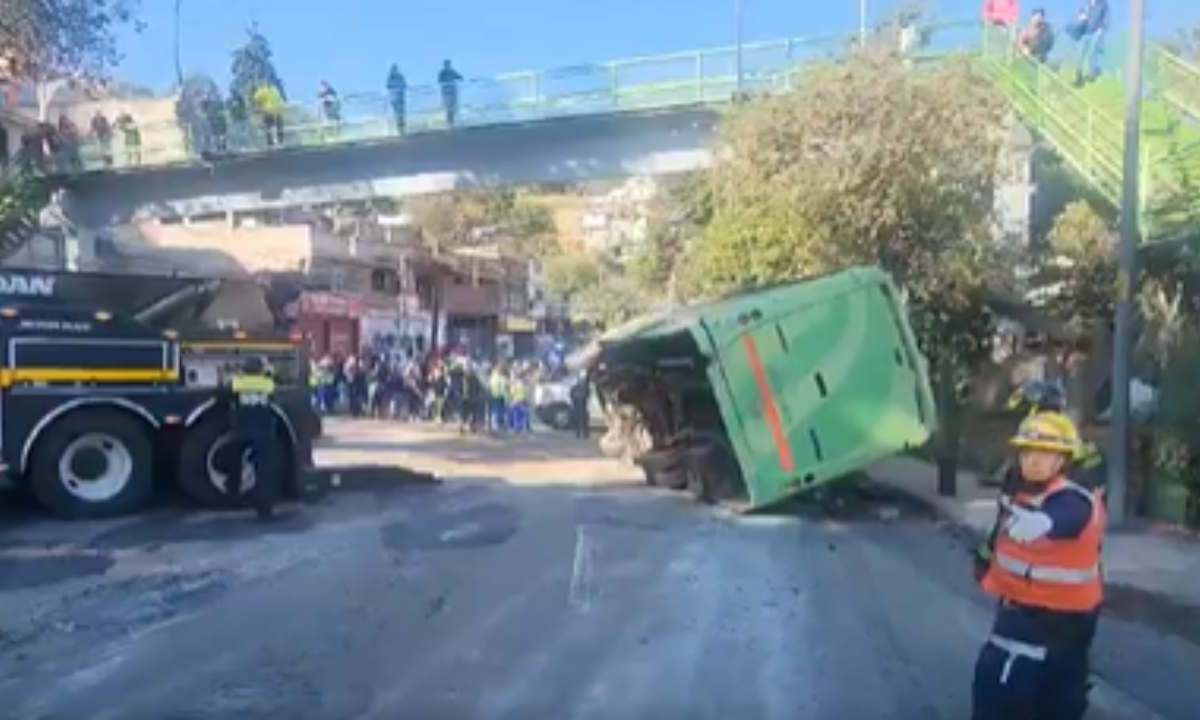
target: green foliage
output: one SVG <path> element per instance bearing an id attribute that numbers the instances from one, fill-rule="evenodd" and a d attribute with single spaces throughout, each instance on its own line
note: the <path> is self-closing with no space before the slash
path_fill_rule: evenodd
<path id="1" fill-rule="evenodd" d="M 25 243 L 32 232 L 36 231 L 38 211 L 49 201 L 49 191 L 43 179 L 34 176 L 18 173 L 0 181 L 0 260 Z"/>
<path id="2" fill-rule="evenodd" d="M 690 174 L 671 182 L 666 183 L 651 207 L 646 240 L 627 267 L 628 275 L 640 293 L 648 298 L 676 300 L 681 294 L 688 294 L 689 288 L 681 286 L 680 280 L 688 250 L 695 246 L 712 217 L 712 197 L 707 176 L 699 174 Z"/>
<path id="3" fill-rule="evenodd" d="M 557 228 L 550 210 L 544 205 L 528 198 L 513 190 L 507 188 L 486 193 L 484 199 L 484 223 L 496 229 L 497 233 L 505 237 L 511 245 L 507 250 L 524 257 L 539 258 L 550 256 L 558 250 Z"/>
<path id="4" fill-rule="evenodd" d="M 563 253 L 546 260 L 545 269 L 547 289 L 556 296 L 568 302 L 575 300 L 578 296 L 595 288 L 600 282 L 600 265 L 592 256 L 572 253 Z"/>
<path id="5" fill-rule="evenodd" d="M 414 216 L 431 247 L 441 250 L 493 242 L 501 243 L 506 253 L 532 258 L 550 257 L 557 251 L 557 231 L 552 215 L 547 207 L 511 189 L 448 193 L 413 198 L 404 204 Z"/>
<path id="6" fill-rule="evenodd" d="M 273 54 L 269 42 L 255 25 L 247 30 L 248 36 L 246 44 L 234 51 L 231 71 L 232 77 L 230 92 L 240 98 L 247 108 L 253 107 L 253 95 L 256 89 L 263 85 L 274 85 L 279 91 L 281 96 L 286 100 L 286 95 L 283 84 L 273 63 Z"/>
<path id="7" fill-rule="evenodd" d="M 585 288 L 577 294 L 572 303 L 572 309 L 578 315 L 597 322 L 606 327 L 611 327 L 627 321 L 642 313 L 646 310 L 640 289 L 633 278 L 624 274 L 615 274 L 610 276 L 605 276 L 603 280 Z"/>
<path id="8" fill-rule="evenodd" d="M 957 383 L 968 368 L 986 353 L 992 325 L 985 304 L 988 286 L 1007 282 L 992 237 L 993 188 L 1006 111 L 985 80 L 963 63 L 912 71 L 883 51 L 852 55 L 844 64 L 814 66 L 801 75 L 793 93 L 751 103 L 730 117 L 722 128 L 723 151 L 710 176 L 713 217 L 701 242 L 686 262 L 689 285 L 709 294 L 786 279 L 822 274 L 856 264 L 878 264 L 889 270 L 906 293 L 920 343 L 935 364 L 944 366 L 943 381 Z"/>
<path id="9" fill-rule="evenodd" d="M 134 12 L 138 6 L 137 0 L 3 0 L 0 4 L 0 81 L 15 79 L 36 79 L 75 73 L 102 75 L 121 59 L 115 43 L 115 31 L 121 25 L 134 22 Z"/>
<path id="10" fill-rule="evenodd" d="M 1115 310 L 1115 291 L 1117 274 L 1116 233 L 1107 220 L 1098 214 L 1088 202 L 1080 200 L 1068 204 L 1058 216 L 1049 235 L 1053 274 L 1061 283 L 1061 289 L 1049 304 L 1050 312 L 1067 323 L 1072 330 L 1085 335 L 1098 325 L 1108 322 Z"/>

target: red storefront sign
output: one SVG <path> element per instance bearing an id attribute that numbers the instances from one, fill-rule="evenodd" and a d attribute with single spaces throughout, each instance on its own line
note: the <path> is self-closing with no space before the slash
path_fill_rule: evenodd
<path id="1" fill-rule="evenodd" d="M 365 313 L 365 303 L 361 297 L 325 292 L 303 292 L 299 299 L 299 310 L 301 315 L 319 315 L 358 318 Z"/>

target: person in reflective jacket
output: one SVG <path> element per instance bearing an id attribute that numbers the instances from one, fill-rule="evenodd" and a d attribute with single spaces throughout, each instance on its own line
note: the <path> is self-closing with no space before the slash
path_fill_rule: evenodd
<path id="1" fill-rule="evenodd" d="M 1103 591 L 1099 556 L 1107 519 L 1101 490 L 1085 488 L 1067 478 L 1070 462 L 1080 454 L 1080 435 L 1071 420 L 1058 412 L 1039 412 L 1025 419 L 1012 443 L 1019 453 L 1021 485 L 1013 495 L 1002 498 L 995 543 L 980 581 L 983 590 L 1000 599 L 992 632 L 980 652 L 975 669 L 973 691 L 973 720 L 1009 720 L 1019 718 L 1052 718 L 1056 720 L 1079 720 L 1087 709 L 1088 654 L 1095 632 Z"/>
<path id="2" fill-rule="evenodd" d="M 231 389 L 234 396 L 233 409 L 233 431 L 238 440 L 247 447 L 250 465 L 253 469 L 252 480 L 243 468 L 234 477 L 230 493 L 236 496 L 249 484 L 248 497 L 261 519 L 270 519 L 280 487 L 278 452 L 278 436 L 276 432 L 276 415 L 270 406 L 275 384 L 262 358 L 250 356 L 244 360 L 240 371 L 232 377 Z"/>

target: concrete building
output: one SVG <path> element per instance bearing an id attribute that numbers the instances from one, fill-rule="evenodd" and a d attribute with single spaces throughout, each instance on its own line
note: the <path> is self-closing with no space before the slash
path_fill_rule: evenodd
<path id="1" fill-rule="evenodd" d="M 580 219 L 584 247 L 591 252 L 608 255 L 620 263 L 632 258 L 644 244 L 649 227 L 651 206 L 659 190 L 659 183 L 652 176 L 637 176 L 594 196 Z"/>

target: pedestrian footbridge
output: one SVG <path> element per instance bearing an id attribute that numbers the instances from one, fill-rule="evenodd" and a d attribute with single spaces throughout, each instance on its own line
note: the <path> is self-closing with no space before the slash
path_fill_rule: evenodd
<path id="1" fill-rule="evenodd" d="M 205 128 L 143 136 L 185 138 L 142 148 L 138 165 L 127 164 L 125 155 L 83 146 L 80 167 L 66 177 L 72 217 L 91 227 L 141 217 L 185 217 L 499 185 L 570 182 L 685 171 L 706 165 L 719 114 L 737 95 L 785 92 L 806 63 L 837 57 L 856 41 L 841 35 L 744 44 L 739 81 L 737 48 L 722 47 L 467 80 L 460 89 L 457 123 L 449 128 L 436 86 L 409 88 L 402 133 L 386 93 L 343 93 L 340 122 L 321 121 L 315 108 L 289 107 L 283 145 L 267 149 L 260 129 L 233 124 L 220 147 Z M 973 23 L 952 23 L 925 27 L 909 59 L 914 62 L 977 62 L 1032 129 L 1059 153 L 1099 195 L 1115 205 L 1120 197 L 1123 144 L 1123 85 L 1118 71 L 1122 53 L 1109 54 L 1109 73 L 1079 89 L 1071 84 L 1072 62 L 1039 64 L 1014 52 L 1010 34 Z M 1169 234 L 1200 208 L 1200 125 L 1200 69 L 1162 45 L 1150 45 L 1141 168 L 1143 233 L 1154 239 Z"/>

